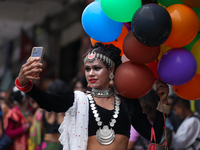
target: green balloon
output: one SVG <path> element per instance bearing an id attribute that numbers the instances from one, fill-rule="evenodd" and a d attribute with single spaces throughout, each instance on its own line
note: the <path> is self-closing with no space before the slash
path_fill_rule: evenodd
<path id="1" fill-rule="evenodd" d="M 100 3 L 103 10 L 106 15 L 110 18 L 116 21 L 121 22 L 131 22 L 132 20 L 132 18 L 136 10 L 141 7 L 142 3 L 141 0 L 101 0 Z"/>
<path id="2" fill-rule="evenodd" d="M 169 6 L 175 4 L 185 4 L 181 1 L 183 0 L 157 0 L 158 2 L 164 6 L 168 7 Z"/>

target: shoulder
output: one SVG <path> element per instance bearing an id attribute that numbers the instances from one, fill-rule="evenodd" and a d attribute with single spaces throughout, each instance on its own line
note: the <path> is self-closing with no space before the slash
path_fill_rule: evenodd
<path id="1" fill-rule="evenodd" d="M 200 119 L 200 115 L 197 111 L 196 113 L 195 111 L 194 116 Z"/>
<path id="2" fill-rule="evenodd" d="M 82 106 L 88 106 L 88 100 L 87 93 L 86 93 L 79 91 L 74 91 L 74 102 L 72 107 L 75 108 L 77 104 L 78 105 L 81 107 Z"/>
<path id="3" fill-rule="evenodd" d="M 198 122 L 196 123 L 200 124 L 200 116 L 196 111 L 193 116 L 189 118 L 192 120 L 194 121 L 192 122 Z"/>
<path id="4" fill-rule="evenodd" d="M 195 126 L 200 127 L 200 118 L 197 116 L 193 116 L 195 115 L 188 117 L 184 120 L 182 124 L 184 128 L 185 127 L 192 126 L 194 127 Z"/>
<path id="5" fill-rule="evenodd" d="M 87 93 L 80 91 L 74 91 L 74 96 L 75 100 L 80 99 L 82 99 L 85 98 L 83 99 L 87 98 Z"/>

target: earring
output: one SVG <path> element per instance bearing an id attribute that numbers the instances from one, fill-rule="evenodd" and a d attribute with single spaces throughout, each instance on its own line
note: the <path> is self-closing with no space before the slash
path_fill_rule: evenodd
<path id="1" fill-rule="evenodd" d="M 114 80 L 113 82 L 114 76 L 114 74 L 112 73 L 110 73 L 109 78 L 110 78 L 109 85 L 112 86 L 114 85 Z"/>
<path id="2" fill-rule="evenodd" d="M 90 86 L 88 82 L 87 86 L 89 89 Z"/>

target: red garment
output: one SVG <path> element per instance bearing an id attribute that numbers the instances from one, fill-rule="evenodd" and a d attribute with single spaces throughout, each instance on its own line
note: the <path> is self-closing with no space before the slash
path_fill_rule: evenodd
<path id="1" fill-rule="evenodd" d="M 24 131 L 22 126 L 18 128 L 15 128 L 15 123 L 17 122 L 13 121 L 15 120 L 9 119 L 8 124 L 8 126 L 5 132 L 6 134 L 7 135 L 13 140 L 19 136 L 20 136 L 26 132 Z"/>
<path id="2" fill-rule="evenodd" d="M 22 113 L 18 107 L 19 106 L 16 106 L 9 110 L 4 119 L 4 125 L 5 131 L 9 137 L 13 140 L 14 145 L 14 149 L 17 150 L 27 150 L 28 148 L 28 139 L 29 133 L 24 131 L 22 126 L 28 123 L 25 116 Z M 27 116 L 28 120 L 31 122 L 32 122 L 32 118 Z"/>

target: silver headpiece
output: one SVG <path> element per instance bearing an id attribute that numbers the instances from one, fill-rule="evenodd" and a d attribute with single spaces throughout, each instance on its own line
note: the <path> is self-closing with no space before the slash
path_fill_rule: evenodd
<path id="1" fill-rule="evenodd" d="M 104 55 L 100 53 L 96 53 L 95 50 L 99 48 L 96 48 L 94 49 L 84 57 L 83 62 L 84 60 L 84 65 L 87 61 L 90 62 L 91 62 L 95 60 L 95 58 L 100 59 L 104 62 L 108 64 L 110 67 L 115 66 L 114 60 L 113 62 L 111 59 Z"/>

